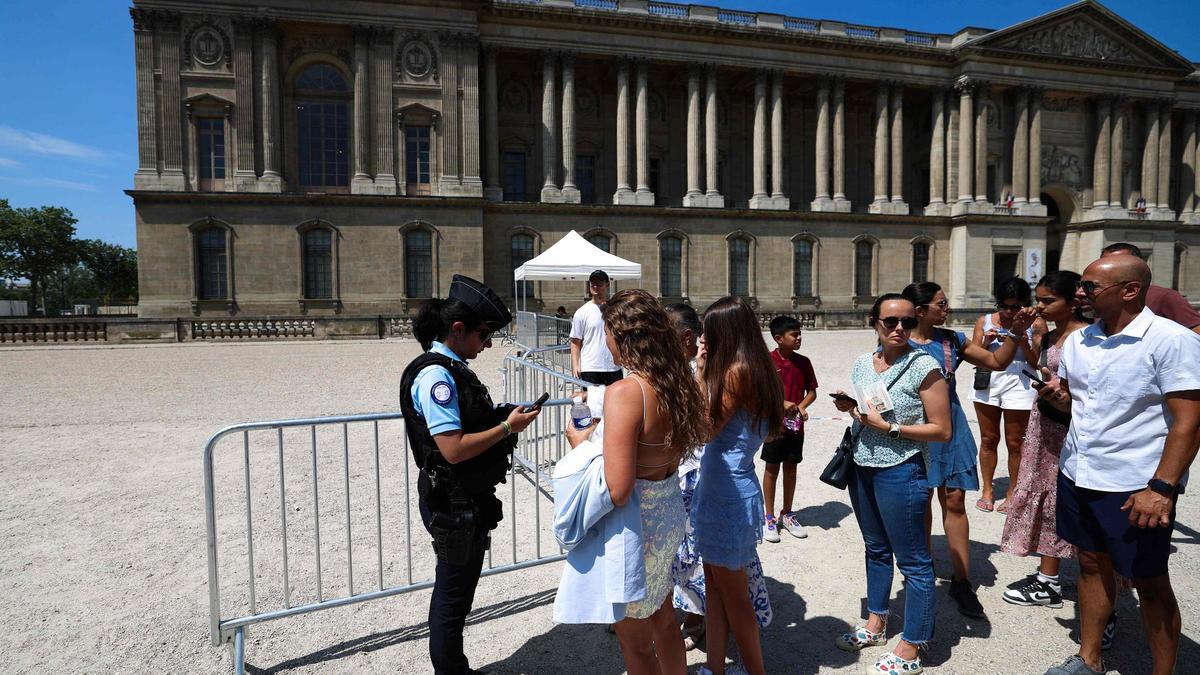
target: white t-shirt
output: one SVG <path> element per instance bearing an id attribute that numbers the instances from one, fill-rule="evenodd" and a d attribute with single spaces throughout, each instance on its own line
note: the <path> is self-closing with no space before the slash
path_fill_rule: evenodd
<path id="1" fill-rule="evenodd" d="M 609 372 L 619 370 L 606 343 L 604 326 L 601 307 L 594 302 L 589 300 L 574 313 L 571 326 L 570 338 L 582 340 L 580 359 L 580 371 L 585 372 Z"/>

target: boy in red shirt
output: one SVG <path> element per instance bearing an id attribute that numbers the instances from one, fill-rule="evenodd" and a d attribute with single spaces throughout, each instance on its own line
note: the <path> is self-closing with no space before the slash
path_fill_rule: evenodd
<path id="1" fill-rule="evenodd" d="M 801 324 L 795 317 L 779 316 L 770 322 L 770 331 L 778 347 L 771 354 L 784 390 L 785 406 L 785 429 L 781 436 L 764 444 L 760 456 L 766 463 L 763 481 L 765 511 L 764 540 L 772 542 L 780 542 L 779 530 L 784 529 L 798 539 L 808 535 L 792 510 L 792 505 L 796 482 L 796 467 L 803 459 L 803 422 L 808 419 L 807 409 L 816 399 L 817 381 L 810 359 L 795 352 L 801 345 Z M 781 466 L 783 471 L 783 494 L 782 507 L 777 520 L 774 511 L 775 493 Z"/>

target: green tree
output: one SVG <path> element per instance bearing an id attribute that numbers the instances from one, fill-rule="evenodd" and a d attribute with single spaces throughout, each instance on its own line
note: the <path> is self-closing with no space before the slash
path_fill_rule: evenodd
<path id="1" fill-rule="evenodd" d="M 81 262 L 93 275 L 98 300 L 104 305 L 110 304 L 114 300 L 136 300 L 138 296 L 138 275 L 136 251 L 130 248 L 105 242 L 100 240 L 93 239 L 78 241 Z"/>
<path id="2" fill-rule="evenodd" d="M 44 289 L 50 275 L 78 261 L 78 249 L 74 237 L 76 220 L 69 210 L 59 207 L 11 208 L 6 200 L 0 200 L 0 278 L 27 278 L 30 282 L 30 299 L 33 312 L 37 311 L 40 289 Z"/>

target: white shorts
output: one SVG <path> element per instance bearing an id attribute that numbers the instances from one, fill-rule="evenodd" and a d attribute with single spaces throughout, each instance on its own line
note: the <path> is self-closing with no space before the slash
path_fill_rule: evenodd
<path id="1" fill-rule="evenodd" d="M 975 402 L 1008 410 L 1021 410 L 1028 411 L 1032 409 L 1037 396 L 1036 392 L 1031 385 L 1030 380 L 1026 375 L 1007 371 L 998 371 L 991 374 L 990 384 L 988 390 L 975 390 L 973 398 Z"/>

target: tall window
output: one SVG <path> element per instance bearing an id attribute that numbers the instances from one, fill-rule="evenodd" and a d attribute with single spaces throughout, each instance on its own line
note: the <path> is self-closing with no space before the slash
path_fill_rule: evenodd
<path id="1" fill-rule="evenodd" d="M 659 158 L 649 158 L 648 174 L 649 188 L 654 195 L 656 204 L 664 203 L 664 196 L 660 195 L 660 187 L 661 163 Z"/>
<path id="2" fill-rule="evenodd" d="M 503 155 L 503 200 L 508 201 L 526 201 L 525 189 L 526 181 L 525 169 L 526 165 L 526 153 L 517 151 L 506 151 Z"/>
<path id="3" fill-rule="evenodd" d="M 872 295 L 873 246 L 871 242 L 866 240 L 860 240 L 855 247 L 855 296 L 868 297 Z"/>
<path id="4" fill-rule="evenodd" d="M 660 241 L 660 293 L 663 298 L 677 298 L 682 297 L 682 241 L 679 237 L 663 237 Z"/>
<path id="5" fill-rule="evenodd" d="M 1181 276 L 1185 253 L 1185 249 L 1182 245 L 1177 245 L 1174 250 L 1172 274 L 1172 289 L 1179 291 L 1181 284 Z"/>
<path id="6" fill-rule="evenodd" d="M 930 248 L 928 242 L 918 242 L 913 244 L 912 253 L 912 281 L 916 283 L 919 282 L 925 282 L 929 280 L 929 266 Z"/>
<path id="7" fill-rule="evenodd" d="M 202 117 L 197 119 L 196 125 L 197 135 L 197 155 L 199 168 L 200 190 L 222 189 L 225 177 L 225 131 L 224 118 Z"/>
<path id="8" fill-rule="evenodd" d="M 580 191 L 581 203 L 586 204 L 590 204 L 595 202 L 595 157 L 592 155 L 577 155 L 576 160 L 576 185 Z"/>
<path id="9" fill-rule="evenodd" d="M 433 298 L 433 272 L 432 235 L 428 230 L 420 229 L 414 229 L 405 234 L 404 239 L 405 273 L 406 279 L 405 293 L 408 298 Z"/>
<path id="10" fill-rule="evenodd" d="M 228 299 L 228 277 L 226 239 L 226 231 L 215 226 L 199 231 L 197 238 L 197 267 L 199 272 L 198 287 L 198 299 L 205 300 Z"/>
<path id="11" fill-rule="evenodd" d="M 596 233 L 588 236 L 587 241 L 596 247 L 608 253 L 611 253 L 611 239 L 605 234 Z"/>
<path id="12" fill-rule="evenodd" d="M 333 297 L 332 231 L 325 229 L 313 229 L 305 232 L 303 236 L 304 260 L 304 297 L 308 299 L 328 299 Z"/>
<path id="13" fill-rule="evenodd" d="M 406 193 L 412 195 L 431 195 L 430 126 L 405 126 L 404 130 L 405 140 L 405 180 L 407 185 Z"/>
<path id="14" fill-rule="evenodd" d="M 737 238 L 729 240 L 729 294 L 735 296 L 746 297 L 750 296 L 749 283 L 749 243 L 746 239 Z"/>
<path id="15" fill-rule="evenodd" d="M 793 293 L 794 297 L 809 298 L 813 296 L 812 276 L 813 266 L 813 242 L 806 239 L 798 239 L 793 242 Z"/>
<path id="16" fill-rule="evenodd" d="M 297 120 L 297 136 L 299 160 L 299 181 L 302 186 L 313 187 L 340 188 L 349 186 L 350 143 L 349 134 L 349 88 L 345 79 L 337 69 L 327 64 L 317 64 L 303 71 L 295 81 Z"/>
<path id="17" fill-rule="evenodd" d="M 513 271 L 534 257 L 534 240 L 532 236 L 527 234 L 516 234 L 511 238 L 510 247 L 511 264 Z M 533 298 L 533 282 L 527 281 L 519 281 L 516 288 L 517 297 Z"/>

